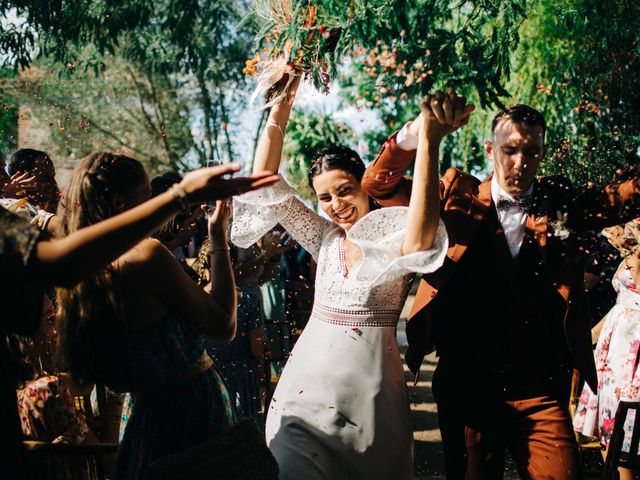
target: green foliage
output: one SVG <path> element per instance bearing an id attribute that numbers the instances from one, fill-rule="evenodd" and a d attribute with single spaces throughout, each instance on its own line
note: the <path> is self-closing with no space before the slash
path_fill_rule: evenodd
<path id="1" fill-rule="evenodd" d="M 157 100 L 163 103 L 163 110 L 171 109 L 167 102 L 159 98 L 149 100 L 154 94 L 151 87 L 158 89 L 155 93 L 160 96 L 160 91 L 179 96 L 175 110 L 184 110 L 175 118 L 178 122 L 151 121 L 164 131 L 158 141 L 165 151 L 162 155 L 179 168 L 185 159 L 180 156 L 186 151 L 194 152 L 200 165 L 210 158 L 233 159 L 235 155 L 229 132 L 237 124 L 234 113 L 243 106 L 235 93 L 246 85 L 241 69 L 247 56 L 252 35 L 252 26 L 248 23 L 240 29 L 237 25 L 246 12 L 246 1 L 221 0 L 214 2 L 203 0 L 90 0 L 81 2 L 62 0 L 48 2 L 17 0 L 0 0 L 0 19 L 6 21 L 14 12 L 18 13 L 18 22 L 7 22 L 14 28 L 0 33 L 0 55 L 15 65 L 29 65 L 36 53 L 64 67 L 68 77 L 60 76 L 62 83 L 70 78 L 82 81 L 91 71 L 98 80 L 105 71 L 111 71 L 114 58 L 126 61 L 136 73 L 137 80 L 130 83 L 131 92 L 121 91 L 123 105 L 127 105 L 126 97 L 134 96 L 131 102 L 145 104 L 140 113 L 158 114 L 159 110 L 151 107 Z M 176 128 L 182 132 L 185 121 L 202 134 L 191 137 L 192 149 L 166 142 L 169 131 Z M 94 108 L 90 115 L 97 124 L 122 123 L 121 131 L 134 138 L 137 132 L 126 132 L 127 123 L 107 114 L 108 109 Z M 181 133 L 170 138 L 181 142 L 190 137 Z M 29 48 L 29 39 L 36 39 L 36 49 Z M 155 151 L 149 158 L 159 158 Z M 108 116 L 99 119 L 94 114 Z M 137 145 L 138 152 L 146 150 Z"/>
<path id="2" fill-rule="evenodd" d="M 41 54 L 71 68 L 77 68 L 80 64 L 100 69 L 102 54 L 117 54 L 154 72 L 173 73 L 212 70 L 224 81 L 233 78 L 237 80 L 242 78 L 238 70 L 229 70 L 227 60 L 234 57 L 230 51 L 238 48 L 237 42 L 246 42 L 250 37 L 248 29 L 234 29 L 244 14 L 245 2 L 190 0 L 88 0 L 80 2 L 72 0 L 60 0 L 45 2 L 34 0 L 0 0 L 0 18 L 7 20 L 14 9 L 24 22 L 21 26 L 9 23 L 15 31 L 7 30 L 2 33 L 0 53 L 11 55 L 8 59 L 21 66 L 28 66 L 35 52 L 29 49 L 37 35 Z M 82 55 L 85 45 L 94 45 L 96 54 L 88 59 Z"/>
<path id="3" fill-rule="evenodd" d="M 388 45 L 382 42 L 372 50 L 357 49 L 352 64 L 354 70 L 342 79 L 352 101 L 361 108 L 372 108 L 380 112 L 385 128 L 381 131 L 367 132 L 366 139 L 370 149 L 375 151 L 389 134 L 417 115 L 419 101 L 424 94 L 439 88 L 454 86 L 480 107 L 473 115 L 468 126 L 446 139 L 442 149 L 442 170 L 451 165 L 471 171 L 481 170 L 486 162 L 482 146 L 490 134 L 490 121 L 499 103 L 528 103 L 541 110 L 547 119 L 550 154 L 541 170 L 542 174 L 563 173 L 579 183 L 589 180 L 599 183 L 609 180 L 616 170 L 638 162 L 638 147 L 640 143 L 640 32 L 637 27 L 640 10 L 640 3 L 621 0 L 603 3 L 596 0 L 530 1 L 526 11 L 524 4 L 495 4 L 495 21 L 491 21 L 491 4 L 483 3 L 480 17 L 475 17 L 480 29 L 473 28 L 468 45 L 463 40 L 450 51 L 447 39 L 430 45 L 429 54 L 413 46 L 416 56 L 407 58 L 404 48 L 411 52 L 416 34 L 403 36 L 403 41 Z M 433 26 L 438 33 L 464 31 L 468 24 L 460 19 L 473 18 L 473 12 L 459 2 L 449 15 L 434 13 L 442 2 L 422 2 L 428 8 L 407 12 L 407 19 L 414 18 Z M 447 54 L 453 52 L 467 51 L 458 62 L 447 61 Z M 504 90 L 491 80 L 483 87 L 474 76 L 502 81 Z M 388 80 L 398 73 L 398 83 L 388 85 Z M 493 94 L 499 91 L 510 96 L 500 98 Z M 429 34 L 423 44 L 436 36 Z"/>
<path id="4" fill-rule="evenodd" d="M 7 150 L 15 149 L 17 144 L 19 111 L 18 107 L 11 99 L 6 91 L 0 88 L 2 95 L 0 98 L 0 151 L 6 154 Z M 13 70 L 0 68 L 0 85 L 5 82 L 17 78 L 17 73 Z"/>
<path id="5" fill-rule="evenodd" d="M 426 95 L 434 86 L 446 85 L 467 88 L 473 86 L 482 105 L 497 104 L 506 93 L 502 85 L 510 71 L 509 54 L 518 43 L 518 26 L 525 17 L 526 0 L 486 0 L 479 2 L 460 0 L 452 3 L 439 0 L 350 0 L 326 0 L 310 3 L 306 0 L 254 1 L 254 12 L 260 19 L 263 27 L 256 36 L 258 42 L 270 45 L 273 56 L 285 53 L 288 62 L 311 75 L 314 84 L 321 90 L 327 87 L 328 79 L 335 76 L 337 66 L 345 56 L 353 57 L 352 66 L 361 73 L 354 80 L 361 98 L 365 97 L 369 107 L 397 110 L 405 105 L 404 98 Z"/>
<path id="6" fill-rule="evenodd" d="M 157 122 L 176 143 L 164 150 L 182 160 L 187 151 L 202 161 L 212 156 L 235 158 L 228 131 L 233 125 L 234 112 L 243 107 L 234 93 L 245 87 L 241 70 L 255 29 L 258 46 L 269 48 L 264 62 L 281 55 L 311 76 L 317 88 L 326 89 L 329 78 L 339 78 L 350 101 L 359 107 L 378 111 L 385 128 L 364 134 L 370 150 L 375 152 L 388 135 L 418 113 L 418 102 L 426 93 L 452 85 L 480 107 L 468 126 L 446 140 L 443 146 L 442 168 L 452 165 L 474 171 L 484 167 L 483 139 L 489 135 L 491 113 L 503 103 L 528 102 L 543 111 L 548 122 L 548 139 L 553 153 L 544 167 L 544 173 L 565 173 L 577 180 L 604 180 L 617 169 L 638 161 L 640 134 L 640 34 L 637 26 L 640 10 L 638 1 L 553 0 L 252 0 L 251 17 L 245 17 L 249 1 L 163 0 L 102 0 L 72 1 L 0 0 L 0 18 L 6 21 L 0 35 L 0 55 L 14 65 L 27 65 L 37 51 L 65 66 L 74 76 L 88 68 L 99 76 L 112 70 L 110 52 L 129 62 L 139 78 L 123 98 L 143 98 L 140 114 L 153 112 L 151 96 L 135 94 L 137 84 L 149 90 L 151 78 L 160 90 L 177 99 L 175 107 L 165 106 L 168 118 L 177 115 L 175 123 Z M 92 125 L 115 124 L 105 108 L 88 108 Z M 186 115 L 203 137 L 185 135 L 182 120 Z M 12 125 L 16 110 L 3 111 L 2 123 Z M 307 171 L 298 160 L 297 176 Z M 17 11 L 19 21 L 6 22 Z M 41 93 L 57 98 L 44 86 Z M 69 109 L 63 98 L 59 110 Z M 109 96 L 100 86 L 98 96 Z M 77 92 L 92 91 L 88 84 Z M 155 158 L 166 158 L 158 153 L 148 153 Z"/>
<path id="7" fill-rule="evenodd" d="M 314 156 L 323 149 L 331 145 L 338 144 L 352 146 L 357 141 L 354 133 L 347 125 L 335 121 L 328 115 L 311 112 L 305 112 L 295 111 L 292 115 L 287 127 L 287 132 L 283 149 L 283 157 L 286 163 L 286 174 L 291 184 L 302 197 L 308 200 L 315 206 L 317 197 L 308 182 L 308 173 Z"/>
<path id="8" fill-rule="evenodd" d="M 257 68 L 282 55 L 297 69 L 306 73 L 319 90 L 328 90 L 328 79 L 339 77 L 349 100 L 360 108 L 369 108 L 380 112 L 385 129 L 367 132 L 364 137 L 370 151 L 376 151 L 390 133 L 417 114 L 417 104 L 422 97 L 437 88 L 454 87 L 484 107 L 499 106 L 508 93 L 503 86 L 511 73 L 511 53 L 519 43 L 519 27 L 526 17 L 527 0 L 446 1 L 440 0 L 328 0 L 310 2 L 306 0 L 253 1 L 253 11 L 262 26 L 256 37 L 257 43 L 268 47 L 269 57 L 257 56 Z M 480 147 L 481 141 L 465 132 L 460 134 L 465 140 L 458 144 L 453 138 L 446 141 L 444 163 L 478 169 L 485 163 Z M 346 74 L 338 75 L 338 67 L 344 62 Z"/>
<path id="9" fill-rule="evenodd" d="M 581 183 L 589 180 L 599 183 L 611 180 L 615 170 L 638 162 L 638 147 L 640 143 L 640 33 L 637 20 L 640 16 L 640 2 L 619 0 L 602 2 L 595 0 L 566 0 L 560 3 L 548 0 L 539 0 L 523 29 L 521 47 L 514 53 L 516 72 L 511 81 L 511 89 L 520 101 L 531 103 L 543 111 L 549 125 L 548 138 L 552 153 L 543 169 L 545 173 L 562 173 Z"/>
<path id="10" fill-rule="evenodd" d="M 341 78 L 349 99 L 360 108 L 372 108 L 380 112 L 385 128 L 381 131 L 369 133 L 366 138 L 370 150 L 376 150 L 383 140 L 397 128 L 417 115 L 419 101 L 427 94 L 437 89 L 452 87 L 483 108 L 493 108 L 502 105 L 502 99 L 509 94 L 503 86 L 511 73 L 510 53 L 518 46 L 520 25 L 526 17 L 527 2 L 523 0 L 474 2 L 458 1 L 453 3 L 436 0 L 413 0 L 404 12 L 404 21 L 398 25 L 398 30 L 388 37 L 379 38 L 373 43 L 361 43 L 351 50 L 353 72 Z M 445 139 L 443 169 L 451 165 L 479 170 L 484 164 L 484 155 L 479 147 L 481 139 L 468 133 L 470 126 L 458 134 L 464 141 L 454 137 Z"/>
<path id="11" fill-rule="evenodd" d="M 185 170 L 184 158 L 196 148 L 189 125 L 190 107 L 184 97 L 176 94 L 182 86 L 163 75 L 150 76 L 139 71 L 129 63 L 112 57 L 99 76 L 77 74 L 69 76 L 59 74 L 59 67 L 50 61 L 40 60 L 34 63 L 28 73 L 21 78 L 0 79 L 8 104 L 15 110 L 19 103 L 28 113 L 31 127 L 46 133 L 39 147 L 49 152 L 56 158 L 80 158 L 93 150 L 104 149 L 123 152 L 134 156 L 145 163 L 151 174 L 167 169 Z"/>
<path id="12" fill-rule="evenodd" d="M 35 45 L 39 46 L 46 56 L 52 56 L 64 64 L 76 64 L 76 46 L 86 43 L 93 43 L 100 53 L 114 53 L 120 41 L 120 35 L 150 21 L 152 16 L 154 2 L 150 0 L 131 1 L 127 0 L 90 0 L 84 1 L 62 0 L 45 1 L 23 0 L 0 0 L 0 18 L 7 19 L 15 12 L 25 22 L 20 25 L 10 21 L 10 28 L 0 33 L 0 52 L 11 55 L 9 60 L 20 66 L 26 67 L 31 63 Z"/>

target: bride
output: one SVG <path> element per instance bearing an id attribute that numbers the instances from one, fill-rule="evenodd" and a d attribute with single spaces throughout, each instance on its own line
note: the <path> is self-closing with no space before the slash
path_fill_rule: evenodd
<path id="1" fill-rule="evenodd" d="M 279 222 L 317 261 L 314 307 L 308 323 L 297 343 L 282 374 L 269 407 L 266 428 L 267 442 L 279 464 L 281 480 L 300 479 L 413 479 L 412 450 L 412 427 L 405 381 L 396 335 L 396 325 L 411 284 L 413 273 L 430 273 L 443 264 L 448 244 L 446 231 L 439 217 L 438 151 L 429 147 L 429 122 L 425 121 L 421 130 L 410 206 L 372 210 L 373 203 L 359 185 L 366 167 L 356 153 L 347 147 L 331 146 L 315 159 L 309 171 L 309 179 L 321 207 L 330 220 L 317 216 L 298 199 L 294 190 L 283 181 L 269 188 L 235 198 L 231 239 L 239 247 L 248 247 Z M 285 129 L 299 82 L 299 77 L 292 82 L 291 94 L 272 108 L 256 152 L 254 171 L 279 171 Z"/>

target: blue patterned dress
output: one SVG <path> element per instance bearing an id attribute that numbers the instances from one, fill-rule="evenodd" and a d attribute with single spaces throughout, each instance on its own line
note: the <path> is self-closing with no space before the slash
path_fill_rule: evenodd
<path id="1" fill-rule="evenodd" d="M 235 422 L 235 414 L 224 382 L 213 367 L 204 347 L 204 337 L 197 332 L 194 326 L 175 313 L 170 312 L 162 319 L 144 330 L 129 333 L 128 338 L 123 337 L 112 346 L 111 358 L 129 359 L 133 368 L 128 371 L 120 365 L 105 373 L 107 386 L 115 390 L 132 392 L 135 398 L 130 418 L 125 431 L 119 455 L 117 473 L 117 479 L 148 479 L 150 465 L 157 459 L 183 450 L 224 431 Z"/>
<path id="2" fill-rule="evenodd" d="M 261 412 L 262 404 L 259 389 L 259 380 L 258 367 L 252 355 L 250 343 L 250 332 L 262 325 L 261 311 L 258 296 L 252 288 L 241 288 L 241 294 L 238 302 L 237 329 L 235 338 L 229 343 L 207 339 L 207 349 L 214 359 L 216 366 L 226 381 L 235 403 L 239 415 L 255 419 L 260 426 L 264 423 Z"/>

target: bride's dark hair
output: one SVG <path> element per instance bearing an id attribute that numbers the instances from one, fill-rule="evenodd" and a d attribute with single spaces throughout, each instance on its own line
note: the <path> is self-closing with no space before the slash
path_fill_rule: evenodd
<path id="1" fill-rule="evenodd" d="M 113 358 L 109 353 L 117 335 L 123 328 L 122 304 L 116 269 L 111 265 L 73 287 L 56 289 L 59 311 L 62 363 L 79 383 L 89 383 L 101 379 L 100 372 L 113 371 L 113 365 L 104 365 Z M 58 211 L 59 220 L 58 235 L 64 236 L 118 214 L 123 207 L 122 201 L 130 198 L 137 187 L 148 181 L 142 163 L 130 157 L 104 152 L 98 152 L 85 157 L 75 168 L 60 203 Z"/>
<path id="2" fill-rule="evenodd" d="M 351 174 L 360 182 L 362 179 L 366 168 L 363 162 L 357 153 L 353 150 L 345 146 L 337 145 L 332 145 L 319 153 L 312 162 L 308 175 L 309 184 L 313 189 L 313 178 L 324 172 L 334 170 L 342 170 Z"/>
<path id="3" fill-rule="evenodd" d="M 333 170 L 341 170 L 352 174 L 358 182 L 361 182 L 366 168 L 364 163 L 356 152 L 352 149 L 348 147 L 340 145 L 333 145 L 321 151 L 315 157 L 308 172 L 308 179 L 310 187 L 315 190 L 313 186 L 313 178 L 325 172 Z M 379 208 L 378 203 L 371 197 L 369 197 L 369 203 L 370 211 Z"/>

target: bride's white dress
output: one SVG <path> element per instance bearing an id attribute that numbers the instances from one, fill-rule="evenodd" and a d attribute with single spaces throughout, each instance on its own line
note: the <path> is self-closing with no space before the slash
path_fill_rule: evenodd
<path id="1" fill-rule="evenodd" d="M 343 230 L 310 210 L 296 197 L 293 189 L 283 181 L 273 186 L 235 198 L 231 239 L 239 247 L 248 247 L 279 222 L 317 261 L 314 307 L 311 316 L 285 367 L 270 404 L 266 426 L 266 441 L 280 465 L 280 480 L 307 479 L 413 479 L 412 450 L 412 427 L 406 387 L 396 336 L 396 325 L 415 272 L 428 273 L 440 267 L 446 255 L 448 237 L 441 221 L 432 250 L 401 256 L 401 248 L 408 211 L 408 207 L 393 207 L 373 211 L 358 221 L 348 233 L 348 239 L 363 249 L 363 259 L 347 273 L 344 265 Z"/>

